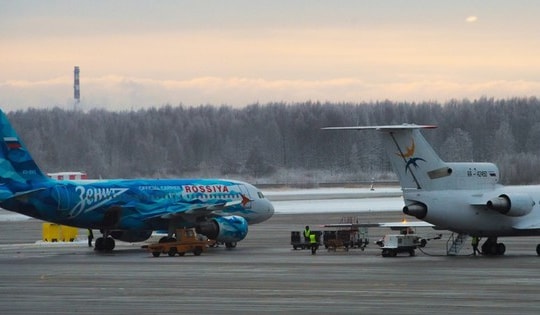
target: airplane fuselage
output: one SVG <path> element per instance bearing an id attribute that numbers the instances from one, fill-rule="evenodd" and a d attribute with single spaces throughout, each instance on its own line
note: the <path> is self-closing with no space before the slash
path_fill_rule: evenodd
<path id="1" fill-rule="evenodd" d="M 484 236 L 529 236 L 540 235 L 540 226 L 534 229 L 533 223 L 540 222 L 540 186 L 506 186 L 498 185 L 494 190 L 473 190 L 413 191 L 404 192 L 404 198 L 406 203 L 411 201 L 423 203 L 427 206 L 427 211 L 423 220 L 442 228 L 461 233 Z M 533 201 L 532 208 L 529 213 L 517 216 L 512 216 L 495 211 L 486 206 L 488 201 L 500 195 L 525 194 L 531 197 Z"/>
<path id="2" fill-rule="evenodd" d="M 224 216 L 236 215 L 243 217 L 250 224 L 262 222 L 272 216 L 273 209 L 270 203 L 254 186 L 243 182 L 226 180 L 189 179 L 173 180 L 150 180 L 142 179 L 138 180 L 67 181 L 44 181 L 40 186 L 32 187 L 34 191 L 20 198 L 11 198 L 1 204 L 3 208 L 47 221 L 79 227 L 100 229 L 113 223 L 115 229 L 138 230 L 147 230 L 168 229 L 167 213 L 185 212 L 184 225 L 190 225 L 199 217 L 210 215 L 210 211 L 201 211 L 197 216 L 197 211 L 201 208 L 235 203 L 222 209 L 214 209 Z M 107 222 L 108 214 L 111 220 L 119 219 L 117 222 Z M 118 209 L 119 213 L 111 214 L 111 209 Z"/>

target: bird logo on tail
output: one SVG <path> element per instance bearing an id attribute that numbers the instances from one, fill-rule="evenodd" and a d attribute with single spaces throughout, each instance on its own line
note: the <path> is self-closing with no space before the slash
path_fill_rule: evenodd
<path id="1" fill-rule="evenodd" d="M 413 165 L 416 169 L 420 166 L 416 162 L 421 161 L 426 162 L 425 159 L 418 157 L 413 157 L 413 156 L 415 152 L 415 144 L 414 139 L 411 139 L 411 146 L 406 147 L 406 151 L 404 153 L 400 152 L 394 153 L 397 155 L 403 158 L 406 162 L 405 169 L 406 173 Z"/>

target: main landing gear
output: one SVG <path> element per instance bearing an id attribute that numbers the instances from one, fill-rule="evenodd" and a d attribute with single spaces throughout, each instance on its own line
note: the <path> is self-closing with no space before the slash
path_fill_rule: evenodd
<path id="1" fill-rule="evenodd" d="M 483 256 L 484 255 L 491 256 L 500 256 L 504 255 L 506 248 L 504 244 L 505 243 L 497 243 L 497 237 L 488 237 L 488 238 L 481 247 Z M 538 251 L 538 246 L 537 248 L 537 253 Z"/>
<path id="2" fill-rule="evenodd" d="M 95 243 L 94 250 L 102 252 L 109 252 L 113 250 L 115 246 L 115 240 L 111 237 L 110 237 L 106 231 L 104 232 L 103 233 L 103 237 L 100 237 L 95 240 Z"/>
<path id="3" fill-rule="evenodd" d="M 497 243 L 497 237 L 488 237 L 488 238 L 484 243 L 481 248 L 482 250 L 482 254 L 488 256 L 500 256 L 504 255 L 506 248 L 504 244 L 502 243 Z M 540 245 L 539 243 L 536 247 L 536 252 L 539 257 L 540 255 Z"/>

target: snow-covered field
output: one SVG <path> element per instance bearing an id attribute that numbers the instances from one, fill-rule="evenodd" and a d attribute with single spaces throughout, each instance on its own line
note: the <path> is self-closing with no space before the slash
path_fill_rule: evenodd
<path id="1" fill-rule="evenodd" d="M 275 213 L 280 214 L 313 213 L 336 212 L 358 212 L 381 211 L 401 211 L 404 205 L 403 201 L 401 197 L 390 197 L 386 198 L 371 198 L 349 199 L 332 199 L 310 200 L 274 201 L 273 204 L 275 209 Z"/>
<path id="2" fill-rule="evenodd" d="M 327 188 L 305 189 L 269 190 L 265 190 L 264 193 L 272 202 L 276 213 L 281 214 L 310 213 L 339 212 L 395 211 L 401 211 L 404 205 L 402 200 L 400 187 L 385 187 L 372 190 L 368 188 Z"/>

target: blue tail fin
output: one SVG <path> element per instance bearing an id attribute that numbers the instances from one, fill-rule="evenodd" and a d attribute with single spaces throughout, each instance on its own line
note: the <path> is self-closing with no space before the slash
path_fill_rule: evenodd
<path id="1" fill-rule="evenodd" d="M 51 180 L 47 176 L 43 174 L 31 156 L 26 147 L 12 126 L 4 112 L 0 110 L 0 185 L 0 195 L 5 198 L 8 191 L 12 194 L 34 188 L 40 182 Z"/>

